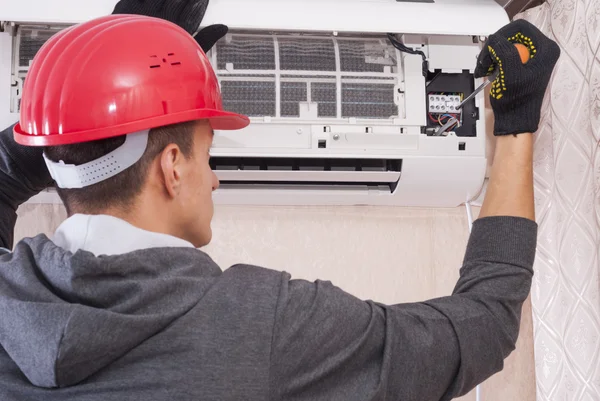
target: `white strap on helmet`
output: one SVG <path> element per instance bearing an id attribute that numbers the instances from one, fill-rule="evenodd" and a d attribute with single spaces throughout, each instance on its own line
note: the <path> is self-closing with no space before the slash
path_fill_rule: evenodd
<path id="1" fill-rule="evenodd" d="M 143 155 L 147 146 L 149 130 L 145 130 L 136 133 L 128 134 L 123 145 L 102 157 L 87 163 L 81 165 L 65 164 L 62 160 L 59 162 L 54 162 L 48 159 L 45 154 L 43 156 L 51 176 L 55 181 L 58 187 L 63 189 L 80 188 L 92 185 L 112 177 L 116 175 L 135 164 Z"/>

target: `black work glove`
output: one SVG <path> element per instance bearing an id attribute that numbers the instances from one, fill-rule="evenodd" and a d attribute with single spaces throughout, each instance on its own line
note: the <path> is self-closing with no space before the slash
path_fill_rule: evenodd
<path id="1" fill-rule="evenodd" d="M 15 209 L 30 198 L 45 189 L 54 185 L 54 183 L 47 168 L 42 156 L 43 151 L 43 147 L 24 146 L 16 143 L 13 137 L 13 125 L 0 132 L 0 175 L 2 182 L 0 188 L 0 199 Z"/>
<path id="2" fill-rule="evenodd" d="M 44 189 L 53 185 L 53 181 L 48 171 L 42 156 L 43 148 L 39 147 L 28 147 L 17 144 L 13 138 L 13 125 L 0 132 L 0 248 L 12 248 L 14 227 L 17 219 L 16 210 L 24 202 Z"/>
<path id="3" fill-rule="evenodd" d="M 510 23 L 488 38 L 478 58 L 474 76 L 478 78 L 492 74 L 496 68 L 500 71 L 498 76 L 492 84 L 490 99 L 495 118 L 494 135 L 504 135 L 535 132 L 538 128 L 543 99 L 554 67 L 560 55 L 560 47 L 530 23 L 524 20 L 517 20 Z M 530 57 L 527 63 L 523 64 L 514 43 L 521 43 L 528 48 Z"/>
<path id="4" fill-rule="evenodd" d="M 191 35 L 194 35 L 204 16 L 210 0 L 121 0 L 116 5 L 112 14 L 131 14 L 148 16 L 163 19 L 176 24 L 185 30 Z M 217 41 L 226 35 L 228 31 L 228 27 L 220 24 L 214 24 L 203 29 L 194 37 L 206 54 Z"/>

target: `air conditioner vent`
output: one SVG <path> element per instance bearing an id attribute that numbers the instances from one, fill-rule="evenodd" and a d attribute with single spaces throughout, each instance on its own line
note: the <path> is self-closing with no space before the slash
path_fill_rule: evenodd
<path id="1" fill-rule="evenodd" d="M 249 170 L 262 171 L 343 171 L 368 172 L 401 172 L 402 159 L 370 159 L 348 158 L 274 158 L 238 157 L 211 157 L 210 165 L 213 170 L 231 170 L 245 171 Z"/>
<path id="2" fill-rule="evenodd" d="M 348 158 L 267 158 L 237 157 L 213 157 L 210 162 L 211 166 L 217 175 L 223 188 L 233 188 L 252 187 L 253 189 L 264 188 L 292 189 L 307 188 L 382 188 L 389 193 L 393 192 L 400 180 L 402 163 L 402 159 L 370 159 Z"/>

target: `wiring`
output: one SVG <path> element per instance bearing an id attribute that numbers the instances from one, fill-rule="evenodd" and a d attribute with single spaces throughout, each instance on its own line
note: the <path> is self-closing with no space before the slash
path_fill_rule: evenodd
<path id="1" fill-rule="evenodd" d="M 435 123 L 439 123 L 439 121 L 435 118 L 433 116 L 430 112 L 428 115 L 428 116 L 431 121 Z"/>
<path id="2" fill-rule="evenodd" d="M 435 131 L 434 136 L 446 136 L 448 131 L 454 126 L 458 124 L 458 120 L 454 117 L 450 117 L 450 119 L 439 128 Z M 441 122 L 441 117 L 440 120 Z"/>
<path id="3" fill-rule="evenodd" d="M 466 210 L 467 218 L 469 228 L 469 232 L 470 234 L 472 230 L 473 220 L 473 215 L 472 211 L 471 204 L 470 202 L 466 202 L 465 205 Z"/>
<path id="4" fill-rule="evenodd" d="M 461 122 L 462 112 L 455 113 L 450 111 L 449 110 L 448 106 L 442 108 L 435 106 L 436 109 L 440 109 L 440 112 L 434 110 L 430 104 L 429 108 L 428 119 L 436 126 L 440 126 L 436 129 L 434 129 L 434 136 L 439 136 L 446 135 L 450 130 L 461 126 Z M 454 97 L 462 100 L 463 94 L 458 92 L 429 92 L 428 97 L 430 100 L 436 96 L 447 97 Z"/>
<path id="5" fill-rule="evenodd" d="M 456 114 L 445 114 L 439 117 L 440 121 L 443 117 L 444 118 L 448 119 L 453 118 L 457 120 L 455 124 L 455 126 L 460 126 L 459 116 Z M 441 124 L 442 124 L 441 120 L 440 123 Z M 446 122 L 448 121 L 447 119 Z"/>
<path id="6" fill-rule="evenodd" d="M 449 131 L 450 130 L 456 127 L 460 127 L 460 116 L 456 114 L 438 114 L 436 119 L 433 113 L 428 113 L 428 118 L 433 122 L 440 126 L 434 131 L 433 136 L 446 136 Z"/>
<path id="7" fill-rule="evenodd" d="M 420 50 L 416 50 L 408 47 L 396 39 L 394 35 L 388 32 L 388 38 L 394 47 L 400 51 L 405 53 L 417 55 L 421 55 L 423 60 L 422 71 L 424 77 L 428 77 L 428 62 L 426 56 L 424 52 Z"/>
<path id="8" fill-rule="evenodd" d="M 428 113 L 428 116 L 431 121 L 440 125 L 440 126 L 443 125 L 449 121 L 449 119 L 455 119 L 456 121 L 451 127 L 451 128 L 455 126 L 460 126 L 459 115 L 455 114 L 439 114 L 436 118 L 432 113 Z"/>

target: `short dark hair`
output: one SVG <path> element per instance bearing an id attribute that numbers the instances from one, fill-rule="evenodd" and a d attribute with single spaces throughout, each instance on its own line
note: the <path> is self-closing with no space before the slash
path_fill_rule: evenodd
<path id="1" fill-rule="evenodd" d="M 108 207 L 116 207 L 127 210 L 131 207 L 135 198 L 141 191 L 146 181 L 149 168 L 153 160 L 170 144 L 176 144 L 186 158 L 190 158 L 193 154 L 194 133 L 195 121 L 177 124 L 155 128 L 150 131 L 146 150 L 140 160 L 132 166 L 118 174 L 108 179 L 84 188 L 70 189 L 57 188 L 58 193 L 66 208 L 69 215 L 76 213 L 100 213 Z M 45 148 L 46 157 L 55 162 L 62 161 L 67 164 L 81 165 L 102 157 L 124 144 L 126 135 L 90 142 L 68 145 L 54 146 Z"/>

